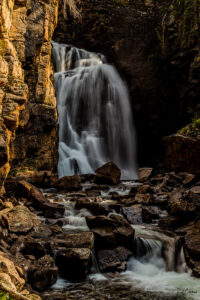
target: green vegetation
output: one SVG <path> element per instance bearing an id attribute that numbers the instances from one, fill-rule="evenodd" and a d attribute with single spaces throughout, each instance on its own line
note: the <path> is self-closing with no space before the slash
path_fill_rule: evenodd
<path id="1" fill-rule="evenodd" d="M 166 21 L 169 16 L 173 17 L 175 19 L 177 26 L 177 31 L 180 42 L 182 47 L 188 47 L 196 42 L 200 42 L 200 0 L 173 0 L 170 3 L 162 0 L 162 3 L 159 3 L 160 7 L 160 13 L 162 16 L 162 42 L 164 45 L 164 41 L 165 25 Z"/>
<path id="2" fill-rule="evenodd" d="M 187 136 L 195 138 L 200 138 L 200 117 L 199 119 L 193 120 L 193 122 L 189 124 L 177 132 L 185 136 Z"/>
<path id="3" fill-rule="evenodd" d="M 9 294 L 2 291 L 0 291 L 0 300 L 16 300 L 14 298 L 9 296 Z"/>

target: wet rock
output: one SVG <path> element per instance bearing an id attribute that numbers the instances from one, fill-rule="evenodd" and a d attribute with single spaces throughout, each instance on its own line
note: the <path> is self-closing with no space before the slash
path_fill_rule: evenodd
<path id="1" fill-rule="evenodd" d="M 91 201 L 88 199 L 79 199 L 81 200 L 77 200 L 76 203 L 75 207 L 78 209 L 82 209 L 84 208 L 88 210 L 94 215 L 107 215 L 109 211 L 106 207 L 98 203 Z"/>
<path id="2" fill-rule="evenodd" d="M 186 173 L 184 177 L 183 184 L 186 186 L 190 185 L 191 184 L 192 184 L 196 177 L 196 175 L 192 174 Z"/>
<path id="3" fill-rule="evenodd" d="M 52 230 L 49 225 L 43 224 L 41 223 L 40 225 L 34 228 L 33 229 L 30 235 L 31 237 L 36 238 L 46 238 L 51 236 L 52 234 Z"/>
<path id="4" fill-rule="evenodd" d="M 45 255 L 47 254 L 47 252 L 45 248 L 45 245 L 43 241 L 38 239 L 37 240 L 33 238 L 29 237 L 26 237 L 23 242 L 23 248 L 21 250 L 22 254 L 25 255 L 33 255 L 36 259 L 40 258 Z"/>
<path id="5" fill-rule="evenodd" d="M 185 225 L 186 223 L 187 225 L 188 220 L 189 219 L 185 218 L 184 221 L 182 217 L 174 216 L 165 216 L 167 217 L 163 217 L 158 221 L 158 225 L 162 228 L 168 230 L 173 230 Z"/>
<path id="6" fill-rule="evenodd" d="M 86 276 L 89 270 L 90 264 L 91 250 L 87 248 L 69 248 L 58 252 L 56 256 L 56 260 L 55 260 L 57 267 L 58 265 L 60 275 L 64 278 L 75 281 L 84 279 Z"/>
<path id="7" fill-rule="evenodd" d="M 126 269 L 126 262 L 131 255 L 132 257 L 133 253 L 131 251 L 123 247 L 118 247 L 114 249 L 109 249 L 99 250 L 98 252 L 97 259 L 100 270 L 100 271 L 105 272 L 112 272 L 119 271 L 117 272 L 125 271 Z"/>
<path id="8" fill-rule="evenodd" d="M 184 200 L 182 192 L 176 191 L 171 194 L 168 205 L 170 214 L 175 215 L 180 215 L 180 214 L 184 215 L 194 213 L 196 209 L 196 206 L 190 201 L 186 198 Z"/>
<path id="9" fill-rule="evenodd" d="M 103 248 L 121 246 L 128 247 L 126 248 L 131 249 L 133 245 L 134 231 L 134 230 L 131 226 L 126 219 L 119 215 L 113 214 L 111 214 L 110 217 L 100 216 L 96 216 L 98 217 L 92 216 L 86 217 L 86 221 L 88 226 L 95 236 L 95 246 L 99 248 Z"/>
<path id="10" fill-rule="evenodd" d="M 64 215 L 65 208 L 62 206 L 58 204 L 49 202 L 38 189 L 29 183 L 25 181 L 18 181 L 17 183 L 18 195 L 19 195 L 26 198 L 30 201 L 31 201 L 31 205 L 37 210 L 42 210 L 45 216 L 48 217 L 53 217 L 51 218 L 59 217 Z"/>
<path id="11" fill-rule="evenodd" d="M 140 204 L 148 204 L 150 203 L 152 199 L 152 195 L 148 193 L 144 194 L 142 194 L 138 192 L 135 196 L 134 201 L 135 203 Z"/>
<path id="12" fill-rule="evenodd" d="M 8 228 L 10 232 L 17 233 L 26 233 L 32 229 L 34 227 L 35 227 L 39 226 L 40 222 L 39 219 L 37 219 L 36 215 L 32 214 L 28 208 L 24 206 L 20 205 L 18 205 L 7 213 L 8 214 L 3 217 L 5 218 L 8 225 Z"/>
<path id="13" fill-rule="evenodd" d="M 129 223 L 134 224 L 141 224 L 143 223 L 142 214 L 142 205 L 132 205 L 134 206 L 127 207 L 123 207 L 122 210 L 123 215 L 124 215 L 129 222 Z"/>
<path id="14" fill-rule="evenodd" d="M 148 180 L 151 176 L 153 172 L 153 169 L 151 168 L 140 168 L 138 172 L 138 180 L 140 181 L 144 181 Z"/>
<path id="15" fill-rule="evenodd" d="M 168 204 L 168 200 L 169 196 L 168 193 L 159 192 L 153 195 L 152 203 L 161 207 L 166 207 Z"/>
<path id="16" fill-rule="evenodd" d="M 71 191 L 80 190 L 81 188 L 81 177 L 78 175 L 74 175 L 72 176 L 65 176 L 61 178 L 52 185 L 56 187 L 56 188 L 67 191 Z"/>
<path id="17" fill-rule="evenodd" d="M 85 248 L 92 249 L 94 246 L 94 235 L 93 233 L 88 231 L 89 232 L 74 233 L 70 234 L 66 234 L 58 235 L 56 239 L 55 237 L 52 241 L 57 244 L 58 247 L 73 248 Z"/>
<path id="18" fill-rule="evenodd" d="M 58 274 L 58 268 L 54 266 L 54 260 L 51 256 L 47 255 L 46 255 L 36 261 L 31 268 L 28 273 L 28 283 L 31 284 L 31 285 L 33 289 L 41 292 L 47 289 L 56 282 Z"/>
<path id="19" fill-rule="evenodd" d="M 150 185 L 146 184 L 147 185 L 142 185 L 138 187 L 137 191 L 139 192 L 137 193 L 143 194 L 147 193 L 151 193 L 152 191 L 152 189 Z"/>
<path id="20" fill-rule="evenodd" d="M 106 164 L 99 168 L 95 171 L 96 173 L 95 180 L 94 178 L 95 183 L 100 184 L 108 184 L 114 185 L 119 183 L 120 182 L 121 172 L 119 168 L 112 162 L 111 162 L 106 163 Z"/>
<path id="21" fill-rule="evenodd" d="M 143 221 L 146 223 L 151 223 L 152 221 L 153 220 L 158 219 L 160 215 L 163 212 L 157 207 L 152 206 L 150 207 L 151 206 L 147 207 L 148 206 L 144 207 L 143 206 L 142 211 Z"/>
<path id="22" fill-rule="evenodd" d="M 184 237 L 184 250 L 186 257 L 186 258 L 188 265 L 192 268 L 194 276 L 200 277 L 200 220 L 196 221 L 198 222 L 193 222 L 191 225 L 186 228 L 186 233 Z"/>
<path id="23" fill-rule="evenodd" d="M 200 186 L 195 186 L 190 189 L 190 191 L 194 194 L 196 194 L 200 195 Z"/>

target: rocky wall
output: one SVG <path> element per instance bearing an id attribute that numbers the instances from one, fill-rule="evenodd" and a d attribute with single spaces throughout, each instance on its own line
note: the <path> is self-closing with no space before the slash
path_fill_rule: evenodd
<path id="1" fill-rule="evenodd" d="M 3 191 L 3 184 L 11 168 L 14 169 L 21 165 L 31 167 L 37 169 L 45 169 L 52 170 L 56 168 L 57 162 L 57 122 L 56 101 L 53 83 L 53 73 L 51 61 L 51 41 L 54 30 L 57 23 L 58 7 L 58 0 L 0 0 L 0 105 L 0 190 Z"/>

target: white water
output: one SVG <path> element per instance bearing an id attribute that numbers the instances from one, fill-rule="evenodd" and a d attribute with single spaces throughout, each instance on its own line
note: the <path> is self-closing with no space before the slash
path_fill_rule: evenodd
<path id="1" fill-rule="evenodd" d="M 113 66 L 107 64 L 103 55 L 89 52 L 67 45 L 52 42 L 53 48 L 52 54 L 56 72 L 54 77 L 55 83 L 59 121 L 59 155 L 58 172 L 60 177 L 77 173 L 81 174 L 94 173 L 97 168 L 109 161 L 113 161 L 122 169 L 122 179 L 135 179 L 137 176 L 137 170 L 135 156 L 135 133 L 132 115 L 127 88 Z"/>
<path id="2" fill-rule="evenodd" d="M 116 283 L 120 283 L 130 289 L 130 285 L 134 288 L 138 290 L 150 292 L 163 293 L 167 296 L 176 296 L 183 300 L 200 300 L 200 280 L 191 276 L 190 271 L 186 266 L 185 259 L 182 246 L 176 253 L 176 248 L 177 244 L 175 238 L 169 236 L 152 226 L 133 225 L 137 242 L 135 246 L 137 250 L 134 257 L 129 260 L 127 266 L 127 271 L 122 273 L 119 277 L 111 278 L 107 275 L 105 276 L 99 273 L 89 275 L 88 279 L 95 283 L 98 282 L 109 281 L 114 284 Z M 62 229 L 80 231 L 89 230 L 84 217 L 91 214 L 86 210 L 76 210 L 73 202 L 67 199 L 67 195 L 61 194 L 57 194 L 56 199 L 65 206 L 65 218 L 67 223 Z M 72 284 L 68 281 L 64 280 L 59 277 L 56 283 L 52 288 L 55 290 L 61 290 Z M 55 195 L 51 198 L 51 194 L 45 193 L 51 201 L 55 201 Z M 146 255 L 142 255 L 144 247 L 146 250 Z M 161 299 L 166 299 L 161 296 Z"/>
<path id="3" fill-rule="evenodd" d="M 140 257 L 132 257 L 128 262 L 127 271 L 121 274 L 122 280 L 125 284 L 129 283 L 137 287 L 146 291 L 157 292 L 161 292 L 170 296 L 184 297 L 181 299 L 195 300 L 200 299 L 200 280 L 195 278 L 190 275 L 191 271 L 187 268 L 182 246 L 176 255 L 176 242 L 174 238 L 168 236 L 163 233 L 154 231 L 139 225 L 135 226 L 136 239 L 138 238 L 142 240 L 147 250 L 147 254 Z M 138 254 L 141 250 L 139 247 L 137 250 Z"/>

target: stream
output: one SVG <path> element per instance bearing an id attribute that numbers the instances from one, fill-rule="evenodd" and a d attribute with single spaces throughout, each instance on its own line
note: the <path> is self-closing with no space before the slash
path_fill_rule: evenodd
<path id="1" fill-rule="evenodd" d="M 87 277 L 85 281 L 76 283 L 65 280 L 59 276 L 56 283 L 46 292 L 42 295 L 44 299 L 98 299 L 142 299 L 182 299 L 193 300 L 200 299 L 200 280 L 195 278 L 190 275 L 190 271 L 186 264 L 183 250 L 181 246 L 177 247 L 178 243 L 178 238 L 172 233 L 163 233 L 156 224 L 147 225 L 146 223 L 139 225 L 132 225 L 135 230 L 135 239 L 134 243 L 136 250 L 135 254 L 128 260 L 126 272 L 104 273 L 100 273 L 94 263 L 90 273 Z M 46 197 L 53 202 L 59 203 L 65 206 L 65 212 L 63 230 L 70 233 L 88 231 L 89 229 L 84 218 L 92 214 L 85 209 L 79 210 L 75 209 L 74 201 L 71 199 L 74 193 L 60 194 L 47 190 L 43 190 Z M 103 196 L 103 202 L 110 203 L 113 187 L 108 190 L 101 192 Z M 120 193 L 125 194 L 129 192 L 129 185 L 121 186 L 114 189 Z"/>

